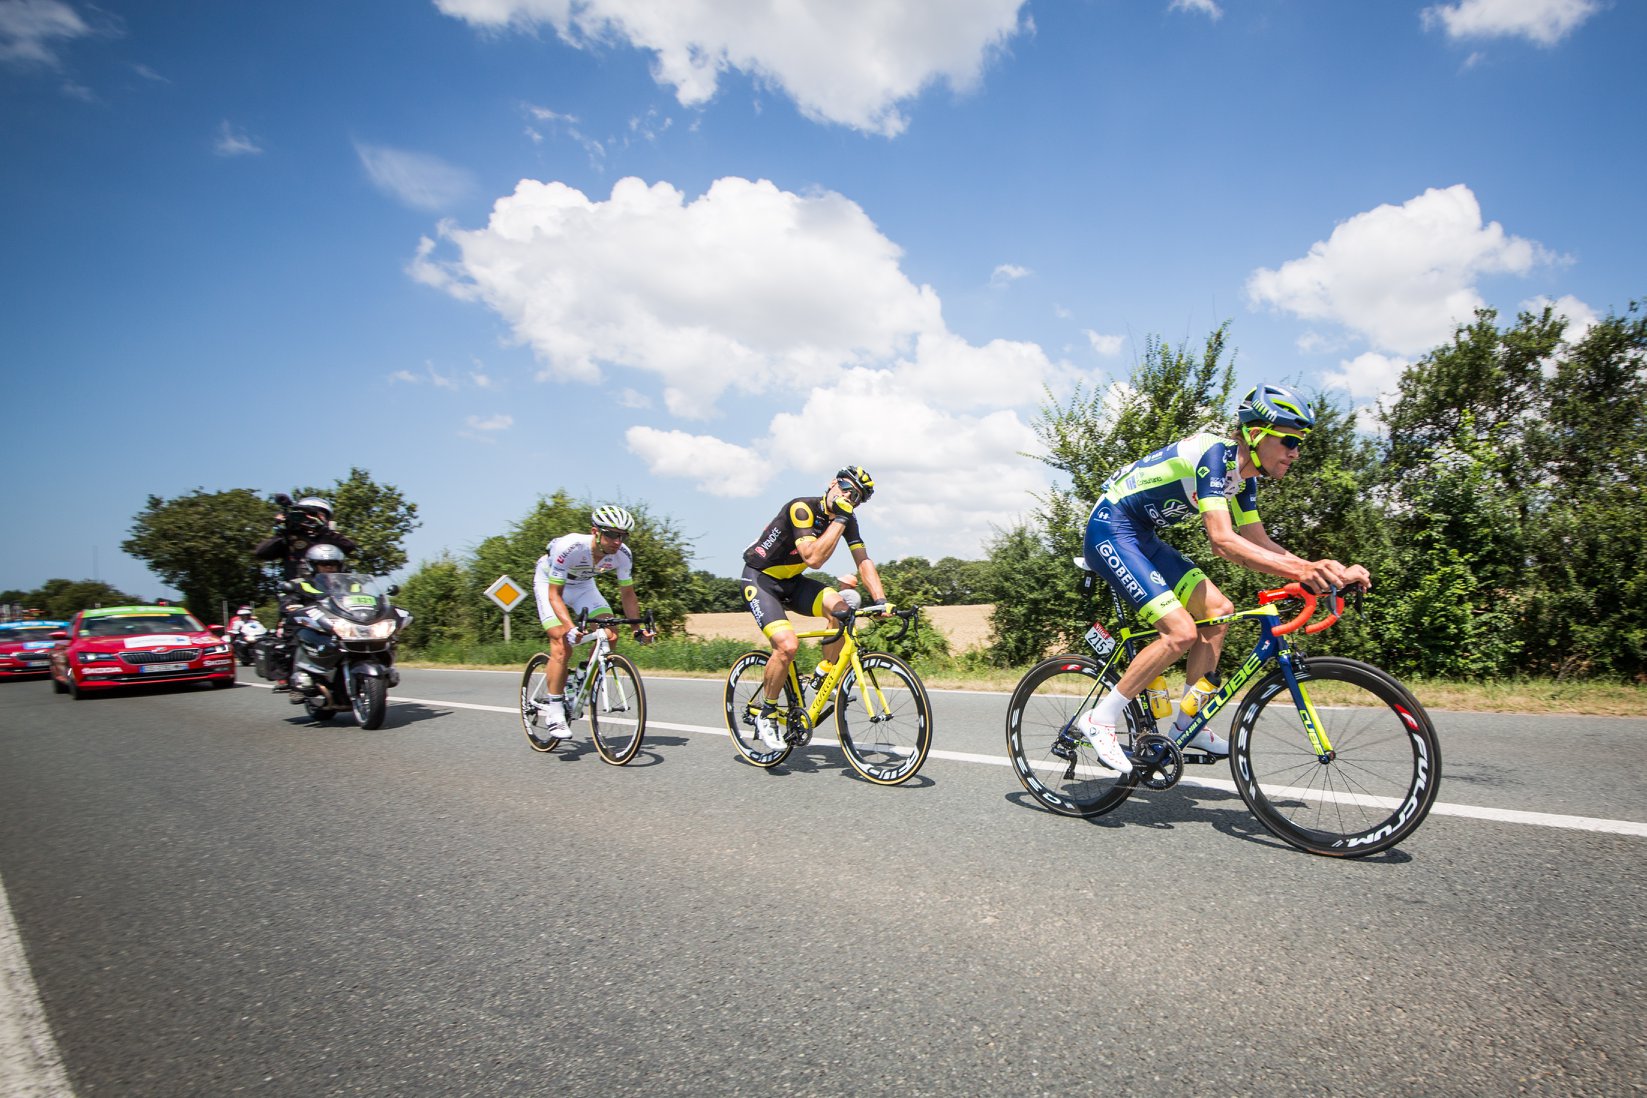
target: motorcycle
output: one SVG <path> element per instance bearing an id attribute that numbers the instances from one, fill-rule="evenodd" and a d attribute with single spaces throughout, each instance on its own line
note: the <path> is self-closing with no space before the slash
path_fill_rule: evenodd
<path id="1" fill-rule="evenodd" d="M 255 662 L 257 643 L 268 631 L 257 619 L 251 619 L 242 623 L 237 631 L 233 634 L 233 650 L 241 666 L 250 666 Z"/>
<path id="2" fill-rule="evenodd" d="M 312 720 L 329 721 L 340 709 L 351 708 L 361 728 L 380 728 L 385 715 L 388 689 L 398 685 L 399 675 L 393 664 L 397 637 L 412 619 L 411 613 L 393 606 L 390 597 L 399 591 L 397 586 L 381 587 L 374 578 L 356 573 L 316 573 L 305 582 L 321 591 L 321 598 L 291 614 L 289 621 L 297 627 L 290 700 L 304 705 Z M 299 590 L 293 583 L 286 590 Z"/>

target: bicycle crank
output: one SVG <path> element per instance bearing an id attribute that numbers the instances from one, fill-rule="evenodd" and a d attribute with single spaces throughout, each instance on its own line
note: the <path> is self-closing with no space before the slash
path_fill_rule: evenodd
<path id="1" fill-rule="evenodd" d="M 783 736 L 785 743 L 792 747 L 805 747 L 810 741 L 813 729 L 811 720 L 806 710 L 800 707 L 791 707 L 788 712 L 787 726 Z"/>
<path id="2" fill-rule="evenodd" d="M 1153 790 L 1166 790 L 1177 784 L 1184 772 L 1184 758 L 1180 750 L 1172 740 L 1157 734 L 1148 734 L 1137 739 L 1132 755 L 1134 770 L 1139 773 L 1139 784 Z"/>

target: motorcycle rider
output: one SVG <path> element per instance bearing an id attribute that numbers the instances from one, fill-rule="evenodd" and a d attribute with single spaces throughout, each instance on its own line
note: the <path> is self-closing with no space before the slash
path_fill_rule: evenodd
<path id="1" fill-rule="evenodd" d="M 299 627 L 293 618 L 305 607 L 324 597 L 325 593 L 321 588 L 309 582 L 308 576 L 301 576 L 282 585 L 282 591 L 279 600 L 281 619 L 278 631 L 280 648 L 275 658 L 275 665 L 286 671 L 276 682 L 274 689 L 278 692 L 290 689 L 290 680 L 296 657 L 296 646 L 294 642 Z M 304 562 L 313 574 L 341 573 L 345 567 L 344 551 L 332 543 L 313 544 L 304 554 Z M 296 703 L 300 698 L 294 693 L 292 700 Z"/>
<path id="2" fill-rule="evenodd" d="M 246 624 L 253 619 L 252 607 L 243 605 L 237 610 L 235 615 L 230 621 L 226 629 L 226 633 L 231 644 L 238 643 Z"/>

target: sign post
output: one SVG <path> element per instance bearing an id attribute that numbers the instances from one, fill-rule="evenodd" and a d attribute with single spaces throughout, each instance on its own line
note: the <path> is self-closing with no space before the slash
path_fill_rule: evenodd
<path id="1" fill-rule="evenodd" d="M 493 582 L 483 593 L 504 612 L 503 627 L 503 636 L 506 643 L 511 640 L 510 613 L 526 597 L 526 593 L 508 575 L 503 575 Z"/>

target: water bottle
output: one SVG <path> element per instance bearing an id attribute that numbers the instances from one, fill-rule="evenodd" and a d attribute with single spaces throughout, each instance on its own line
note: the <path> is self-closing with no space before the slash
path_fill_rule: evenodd
<path id="1" fill-rule="evenodd" d="M 1197 681 L 1186 693 L 1180 703 L 1180 725 L 1186 727 L 1210 697 L 1217 692 L 1221 684 L 1221 677 L 1215 672 L 1211 672 Z"/>
<path id="2" fill-rule="evenodd" d="M 832 664 L 827 661 L 820 661 L 812 674 L 809 683 L 812 693 L 815 694 L 822 686 L 825 680 L 832 670 Z"/>
<path id="3" fill-rule="evenodd" d="M 1146 696 L 1150 710 L 1157 719 L 1164 719 L 1172 716 L 1173 710 L 1167 682 L 1164 676 L 1158 675 L 1146 688 Z"/>

